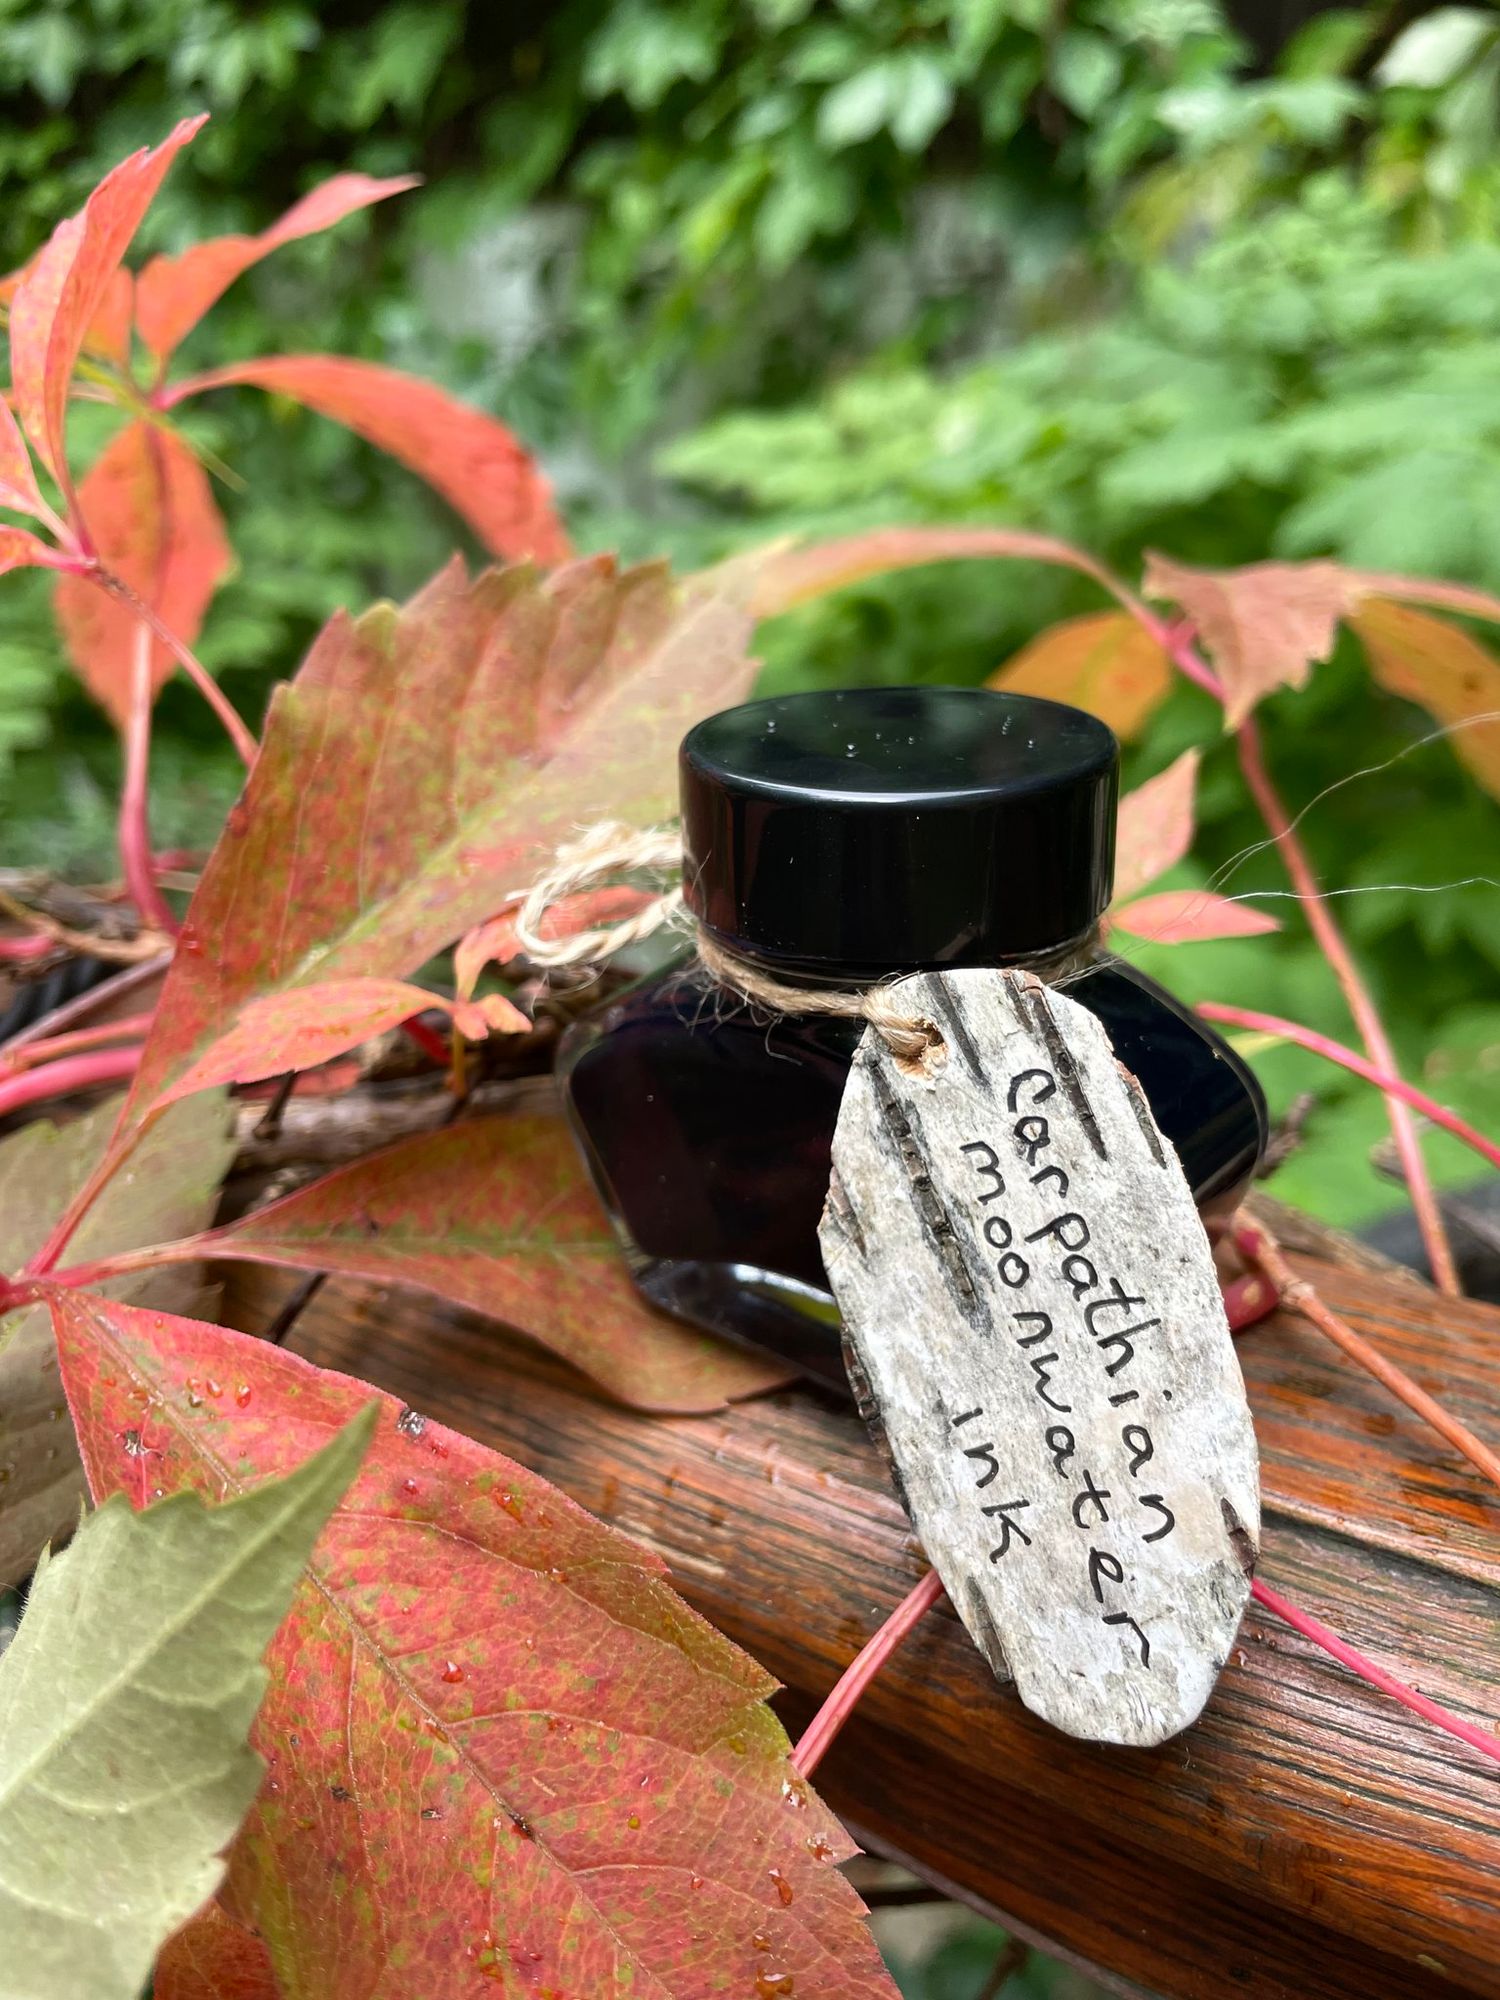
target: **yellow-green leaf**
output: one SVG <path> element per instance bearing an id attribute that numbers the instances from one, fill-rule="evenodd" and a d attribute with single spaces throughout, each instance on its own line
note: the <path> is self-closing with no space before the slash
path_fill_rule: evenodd
<path id="1" fill-rule="evenodd" d="M 1373 678 L 1386 689 L 1421 706 L 1442 724 L 1450 726 L 1452 749 L 1491 795 L 1500 796 L 1500 719 L 1475 720 L 1500 715 L 1500 661 L 1472 636 L 1446 621 L 1389 601 L 1370 599 L 1350 621 L 1365 647 Z"/>

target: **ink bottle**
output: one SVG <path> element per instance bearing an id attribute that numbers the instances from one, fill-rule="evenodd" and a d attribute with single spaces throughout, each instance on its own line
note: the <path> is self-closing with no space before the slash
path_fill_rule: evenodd
<path id="1" fill-rule="evenodd" d="M 1070 967 L 1065 990 L 1102 1020 L 1119 1058 L 1138 1079 L 1203 1211 L 1233 1205 L 1253 1174 L 1267 1136 L 1264 1100 L 1252 1074 L 1222 1040 L 1155 983 L 1093 945 L 1112 887 L 1119 747 L 1105 724 L 1069 706 L 1027 696 L 948 686 L 805 693 L 747 703 L 704 720 L 685 737 L 680 758 L 685 904 L 719 947 L 785 984 L 855 989 L 903 972 L 972 966 Z M 862 1022 L 767 1013 L 711 979 L 687 945 L 675 960 L 569 1031 L 559 1061 L 567 1113 L 640 1289 L 655 1305 L 704 1328 L 776 1353 L 807 1374 L 846 1390 L 837 1309 L 828 1289 L 816 1241 L 841 1095 Z"/>

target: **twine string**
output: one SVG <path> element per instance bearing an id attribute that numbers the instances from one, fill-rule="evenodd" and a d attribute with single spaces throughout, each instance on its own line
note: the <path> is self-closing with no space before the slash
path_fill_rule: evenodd
<path id="1" fill-rule="evenodd" d="M 680 830 L 671 826 L 640 830 L 617 821 L 596 823 L 563 848 L 523 896 L 514 922 L 515 936 L 526 956 L 539 968 L 599 967 L 621 951 L 669 926 L 692 926 L 699 961 L 712 979 L 771 1014 L 864 1020 L 880 1034 L 899 1064 L 931 1073 L 945 1059 L 946 1045 L 936 1023 L 903 1010 L 891 997 L 892 980 L 880 981 L 862 989 L 805 987 L 780 981 L 723 946 L 684 909 Z M 562 938 L 542 933 L 546 917 L 564 898 L 604 887 L 631 875 L 648 877 L 659 888 L 639 911 L 619 921 L 584 929 Z M 1060 952 L 1028 962 L 1027 969 L 1049 984 L 1064 984 L 1091 960 L 1096 942 L 1094 934 Z"/>

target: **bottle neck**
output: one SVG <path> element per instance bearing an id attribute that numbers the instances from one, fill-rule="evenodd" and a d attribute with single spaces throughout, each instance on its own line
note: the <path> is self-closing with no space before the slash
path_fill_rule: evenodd
<path id="1" fill-rule="evenodd" d="M 749 973 L 773 980 L 777 984 L 811 993 L 858 992 L 916 972 L 951 970 L 957 966 L 911 965 L 864 967 L 850 965 L 812 966 L 775 959 L 744 948 L 740 941 L 702 928 L 723 957 L 744 966 Z M 999 969 L 1027 970 L 1049 985 L 1064 983 L 1097 961 L 1102 951 L 1100 930 L 1097 924 L 1075 938 L 1046 951 L 991 958 L 976 962 Z M 967 968 L 976 961 L 961 960 L 957 963 Z"/>

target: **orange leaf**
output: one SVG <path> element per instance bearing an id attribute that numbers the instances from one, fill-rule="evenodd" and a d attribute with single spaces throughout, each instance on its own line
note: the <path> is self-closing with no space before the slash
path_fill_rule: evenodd
<path id="1" fill-rule="evenodd" d="M 325 230 L 354 212 L 419 184 L 419 175 L 378 180 L 360 173 L 345 173 L 329 179 L 289 209 L 278 221 L 257 236 L 231 235 L 196 244 L 176 257 L 155 257 L 144 267 L 137 282 L 136 324 L 147 347 L 163 362 L 241 273 L 283 244 Z"/>
<path id="2" fill-rule="evenodd" d="M 152 1977 L 152 2000 L 278 2000 L 267 1948 L 257 1935 L 235 1922 L 214 1901 L 172 1937 L 159 1955 Z"/>
<path id="3" fill-rule="evenodd" d="M 1265 695 L 1282 685 L 1304 686 L 1313 662 L 1326 660 L 1333 650 L 1339 621 L 1358 603 L 1365 590 L 1356 574 L 1330 562 L 1264 563 L 1233 570 L 1206 570 L 1182 565 L 1149 553 L 1143 588 L 1148 596 L 1174 601 L 1191 617 L 1212 657 L 1224 689 L 1226 726 L 1235 727 Z"/>
<path id="4" fill-rule="evenodd" d="M 728 1346 L 655 1311 L 637 1294 L 566 1126 L 559 1117 L 477 1117 L 404 1141 L 339 1170 L 227 1226 L 174 1246 L 176 1259 L 225 1258 L 413 1286 L 521 1329 L 583 1370 L 619 1400 L 643 1409 L 700 1413 L 784 1382 L 790 1372 L 782 1363 Z"/>
<path id="5" fill-rule="evenodd" d="M 409 468 L 437 491 L 468 523 L 487 548 L 497 555 L 552 563 L 564 559 L 569 547 L 546 481 L 531 456 L 501 423 L 425 382 L 368 362 L 333 356 L 277 356 L 230 365 L 176 384 L 168 394 L 167 404 L 220 385 L 248 384 L 292 399 L 346 426 Z"/>
<path id="6" fill-rule="evenodd" d="M 1450 740 L 1457 755 L 1492 795 L 1500 796 L 1500 661 L 1469 634 L 1444 621 L 1399 605 L 1372 599 L 1350 621 L 1366 648 L 1373 677 L 1388 690 L 1421 706 L 1441 723 L 1456 726 Z M 1492 718 L 1475 724 L 1477 717 Z"/>
<path id="7" fill-rule="evenodd" d="M 314 1068 L 414 1016 L 433 1009 L 449 1013 L 462 1036 L 482 1041 L 491 1032 L 529 1032 L 533 1023 L 502 995 L 454 1002 L 404 981 L 354 976 L 257 996 L 247 1002 L 207 1054 L 173 1083 L 160 1100 L 161 1104 L 219 1084 L 248 1083 Z"/>
<path id="8" fill-rule="evenodd" d="M 406 607 L 378 606 L 357 620 L 335 616 L 291 685 L 278 688 L 257 763 L 200 880 L 145 1049 L 122 1134 L 154 1104 L 220 1068 L 230 1045 L 237 1067 L 251 1056 L 244 1037 L 251 1004 L 334 980 L 400 980 L 505 903 L 575 831 L 581 812 L 649 827 L 670 812 L 676 793 L 676 750 L 683 732 L 702 716 L 742 698 L 756 670 L 747 649 L 754 567 L 749 561 L 677 583 L 656 565 L 620 574 L 601 557 L 543 576 L 523 565 L 470 579 L 455 561 Z M 276 1042 L 273 1061 L 307 1044 Z"/>
<path id="9" fill-rule="evenodd" d="M 1112 907 L 1107 918 L 1110 925 L 1142 939 L 1159 943 L 1175 943 L 1264 934 L 1280 929 L 1278 920 L 1244 903 L 1221 897 L 1207 890 L 1166 891 L 1133 900 L 1122 907 Z"/>
<path id="10" fill-rule="evenodd" d="M 119 432 L 80 483 L 77 505 L 104 566 L 131 587 L 189 647 L 195 642 L 213 594 L 233 560 L 206 473 L 182 439 L 139 420 Z M 83 577 L 63 577 L 57 586 L 56 607 L 66 646 L 85 684 L 122 730 L 127 720 L 138 621 L 126 605 Z M 177 663 L 167 646 L 151 637 L 151 683 L 154 692 L 170 677 Z"/>
<path id="11" fill-rule="evenodd" d="M 786 1736 L 767 1704 L 775 1681 L 674 1594 L 659 1558 L 586 1512 L 526 1468 L 371 1389 L 256 1338 L 91 1296 L 61 1294 L 52 1306 L 65 1385 L 94 1494 L 139 1492 L 143 1463 L 153 1484 L 221 1501 L 297 1464 L 373 1398 L 379 1427 L 353 1484 L 329 1519 L 267 1657 L 268 1689 L 251 1738 L 272 1769 L 231 1857 L 229 1904 L 264 1936 L 282 1992 L 322 2000 L 459 2000 L 492 1992 L 519 2000 L 687 2000 L 795 1991 L 796 2000 L 898 2000 L 840 1864 L 853 1844 L 791 1764 Z"/>
<path id="12" fill-rule="evenodd" d="M 1085 709 L 1110 725 L 1122 738 L 1136 735 L 1170 690 L 1171 664 L 1163 648 L 1129 612 L 1107 612 L 1070 619 L 1043 632 L 989 678 L 988 687 L 1049 698 Z"/>
<path id="13" fill-rule="evenodd" d="M 16 568 L 30 566 L 61 567 L 56 551 L 28 531 L 15 526 L 0 524 L 0 575 Z"/>
<path id="14" fill-rule="evenodd" d="M 1101 564 L 1081 550 L 1055 538 L 1008 529 L 920 526 L 891 527 L 823 543 L 765 551 L 753 609 L 758 618 L 772 617 L 855 582 L 897 570 L 962 558 L 1004 558 L 1036 560 L 1081 571 L 1128 607 L 1132 601 L 1126 588 Z"/>
<path id="15" fill-rule="evenodd" d="M 43 250 L 19 276 L 10 306 L 12 382 L 22 425 L 42 460 L 72 499 L 65 454 L 65 409 L 79 352 L 101 309 L 108 312 L 115 278 L 125 252 L 177 151 L 193 137 L 205 120 L 201 117 L 181 121 L 159 148 L 140 151 L 113 169 L 91 194 L 82 212 L 60 224 Z"/>
<path id="16" fill-rule="evenodd" d="M 1125 795 L 1120 804 L 1116 840 L 1115 897 L 1130 897 L 1182 859 L 1191 847 L 1195 822 L 1194 803 L 1200 753 L 1189 749 L 1162 772 Z"/>
<path id="17" fill-rule="evenodd" d="M 43 507 L 27 446 L 8 401 L 0 397 L 0 506 L 36 515 Z"/>

